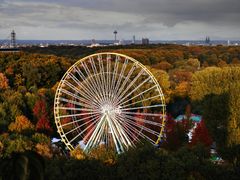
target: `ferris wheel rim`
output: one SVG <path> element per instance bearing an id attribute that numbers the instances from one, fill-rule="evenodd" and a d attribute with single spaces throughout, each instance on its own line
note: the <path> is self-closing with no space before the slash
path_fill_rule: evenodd
<path id="1" fill-rule="evenodd" d="M 59 97 L 61 86 L 63 86 L 63 82 L 66 78 L 69 73 L 76 67 L 81 63 L 91 58 L 92 57 L 98 57 L 104 55 L 111 56 L 113 55 L 117 57 L 118 56 L 126 58 L 130 60 L 135 64 L 144 70 L 153 81 L 158 91 L 162 104 L 162 111 L 163 109 L 162 116 L 162 126 L 166 125 L 165 124 L 165 110 L 166 112 L 165 105 L 165 98 L 164 98 L 162 90 L 159 84 L 154 76 L 150 71 L 149 69 L 139 62 L 133 58 L 130 57 L 123 54 L 111 52 L 102 52 L 100 53 L 96 53 L 85 57 L 79 60 L 72 65 L 66 72 L 61 79 L 58 85 L 57 90 L 55 95 L 54 104 L 54 110 L 55 122 L 57 126 L 58 130 L 63 142 L 65 143 L 70 150 L 73 150 L 74 148 L 69 141 L 64 133 L 64 131 L 62 128 L 63 126 L 56 120 L 60 118 L 56 116 L 58 110 L 56 109 L 58 101 L 55 100 L 59 98 Z M 162 137 L 163 131 L 164 128 L 161 128 L 161 130 L 158 135 L 158 137 L 155 143 L 156 144 L 158 144 Z M 118 117 L 120 119 L 124 117 Z"/>

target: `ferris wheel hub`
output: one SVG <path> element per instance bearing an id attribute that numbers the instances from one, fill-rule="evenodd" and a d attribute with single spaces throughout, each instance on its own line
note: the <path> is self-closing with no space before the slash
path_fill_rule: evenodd
<path id="1" fill-rule="evenodd" d="M 108 104 L 104 104 L 101 108 L 101 113 L 104 115 L 115 116 L 115 114 L 120 114 L 121 112 L 121 111 L 120 107 L 116 107 L 112 104 L 110 103 L 106 103 Z"/>

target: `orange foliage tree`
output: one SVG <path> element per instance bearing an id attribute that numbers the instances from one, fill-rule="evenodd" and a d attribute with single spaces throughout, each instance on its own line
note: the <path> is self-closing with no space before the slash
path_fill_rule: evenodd
<path id="1" fill-rule="evenodd" d="M 20 133 L 26 130 L 33 130 L 34 128 L 34 126 L 25 116 L 21 115 L 22 116 L 17 116 L 15 122 L 10 123 L 9 128 L 8 126 L 9 130 L 9 131 L 14 132 Z"/>
<path id="2" fill-rule="evenodd" d="M 8 84 L 8 80 L 4 74 L 2 73 L 0 73 L 0 91 L 2 89 L 3 90 L 7 89 L 9 87 Z"/>

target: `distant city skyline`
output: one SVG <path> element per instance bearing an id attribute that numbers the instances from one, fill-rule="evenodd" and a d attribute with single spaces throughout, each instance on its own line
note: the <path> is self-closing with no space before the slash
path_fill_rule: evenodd
<path id="1" fill-rule="evenodd" d="M 90 0 L 60 0 L 56 1 L 52 0 L 41 0 L 40 2 L 36 0 L 0 0 L 0 39 L 4 39 L 8 37 L 13 29 L 17 32 L 17 39 L 59 40 L 84 40 L 88 39 L 105 40 L 114 40 L 113 30 L 117 30 L 117 39 L 131 40 L 135 34 L 136 40 L 140 40 L 144 37 L 154 40 L 203 40 L 208 36 L 213 40 L 240 40 L 240 25 L 239 21 L 240 17 L 240 0 L 146 0 Z"/>

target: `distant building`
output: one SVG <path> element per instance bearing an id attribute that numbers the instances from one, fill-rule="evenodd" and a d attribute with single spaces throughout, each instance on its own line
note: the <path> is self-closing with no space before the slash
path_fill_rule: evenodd
<path id="1" fill-rule="evenodd" d="M 142 44 L 144 45 L 148 45 L 149 43 L 149 39 L 147 38 L 142 38 Z"/>
<path id="2" fill-rule="evenodd" d="M 205 44 L 206 44 L 210 45 L 211 43 L 210 37 L 208 35 L 205 40 Z"/>
<path id="3" fill-rule="evenodd" d="M 134 34 L 133 37 L 132 44 L 136 44 L 136 39 Z"/>

